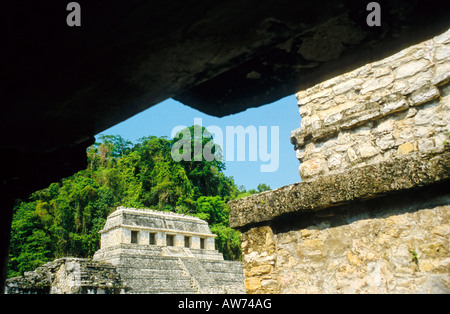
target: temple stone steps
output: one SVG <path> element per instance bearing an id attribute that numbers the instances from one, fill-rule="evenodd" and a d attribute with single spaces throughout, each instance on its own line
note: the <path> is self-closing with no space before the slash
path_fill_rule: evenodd
<path id="1" fill-rule="evenodd" d="M 194 287 L 190 274 L 186 272 L 185 268 L 181 265 L 178 257 L 171 257 L 141 256 L 138 258 L 122 254 L 120 257 L 121 265 L 127 265 L 127 267 L 118 266 L 117 268 L 123 279 L 131 289 L 129 293 L 181 293 L 198 293 L 198 289 Z"/>
<path id="2" fill-rule="evenodd" d="M 186 257 L 158 257 L 154 256 L 128 257 L 122 254 L 120 265 L 129 265 L 126 267 L 118 266 L 117 269 L 123 279 L 131 289 L 130 293 L 222 293 L 218 286 L 238 286 L 242 285 L 244 279 L 243 274 L 239 276 L 242 270 L 237 263 L 233 262 L 210 260 L 201 260 L 196 258 Z"/>
<path id="3" fill-rule="evenodd" d="M 193 283 L 199 290 L 203 290 L 207 288 L 215 286 L 215 278 L 211 277 L 209 273 L 205 269 L 200 261 L 196 259 L 190 258 L 184 258 L 179 260 L 180 264 L 191 277 Z"/>
<path id="4" fill-rule="evenodd" d="M 134 278 L 127 280 L 128 286 L 132 287 L 131 292 L 142 293 L 146 291 L 159 291 L 156 293 L 168 293 L 171 291 L 179 290 L 183 293 L 188 293 L 190 292 L 195 293 L 198 291 L 192 286 L 191 279 L 186 276 L 182 278 L 154 278 L 144 277 Z"/>

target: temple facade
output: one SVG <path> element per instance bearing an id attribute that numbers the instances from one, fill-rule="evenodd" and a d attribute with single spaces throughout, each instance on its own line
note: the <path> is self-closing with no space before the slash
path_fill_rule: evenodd
<path id="1" fill-rule="evenodd" d="M 206 222 L 198 218 L 189 216 L 165 212 L 130 208 L 118 207 L 118 209 L 109 216 L 103 230 L 100 231 L 101 235 L 101 248 L 96 254 L 96 256 L 102 256 L 103 252 L 107 252 L 122 247 L 122 244 L 135 244 L 141 246 L 152 246 L 159 249 L 168 248 L 160 251 L 167 255 L 175 254 L 184 256 L 195 254 L 214 259 L 222 259 L 221 255 L 215 250 L 215 244 L 214 239 L 216 235 L 212 234 Z"/>
<path id="2" fill-rule="evenodd" d="M 224 260 L 223 255 L 215 249 L 215 236 L 210 230 L 207 222 L 195 217 L 153 210 L 118 207 L 116 211 L 110 214 L 101 233 L 101 247 L 94 255 L 93 259 L 65 257 L 45 264 L 30 272 L 26 272 L 23 276 L 8 279 L 5 291 L 9 294 L 135 294 L 139 293 L 156 294 L 179 294 L 214 293 L 218 294 L 237 293 L 245 293 L 243 266 L 241 262 Z"/>
<path id="3" fill-rule="evenodd" d="M 215 249 L 215 236 L 210 230 L 207 222 L 195 217 L 172 213 L 141 209 L 118 207 L 116 211 L 109 215 L 101 234 L 101 247 L 93 257 L 94 261 L 104 262 L 115 266 L 125 285 L 127 293 L 245 293 L 243 268 L 241 262 L 225 261 L 222 254 Z"/>

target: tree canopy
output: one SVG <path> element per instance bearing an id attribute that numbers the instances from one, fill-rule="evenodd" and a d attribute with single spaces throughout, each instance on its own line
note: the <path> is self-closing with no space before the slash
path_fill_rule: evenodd
<path id="1" fill-rule="evenodd" d="M 203 156 L 187 161 L 175 161 L 170 154 L 177 139 L 172 140 L 162 137 L 149 136 L 141 138 L 136 145 L 120 136 L 100 135 L 99 141 L 87 149 L 87 168 L 71 176 L 33 193 L 25 200 L 17 200 L 12 223 L 9 270 L 9 276 L 19 275 L 56 258 L 65 256 L 84 257 L 92 257 L 100 245 L 100 236 L 98 232 L 103 228 L 107 216 L 118 206 L 122 206 L 169 211 L 195 216 L 207 221 L 213 233 L 217 234 L 216 241 L 216 248 L 224 254 L 225 259 L 236 260 L 241 259 L 240 233 L 228 227 L 229 211 L 227 204 L 229 200 L 270 189 L 266 184 L 260 184 L 256 190 L 246 191 L 244 187 L 238 188 L 232 177 L 227 177 L 223 172 L 225 165 L 220 159 L 206 160 Z M 201 140 L 193 137 L 196 126 L 188 128 L 192 135 L 190 144 L 193 152 L 195 145 L 221 150 L 202 128 L 203 136 Z"/>

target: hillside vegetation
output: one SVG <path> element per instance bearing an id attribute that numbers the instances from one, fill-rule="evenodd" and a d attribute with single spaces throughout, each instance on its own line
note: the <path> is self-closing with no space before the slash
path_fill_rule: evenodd
<path id="1" fill-rule="evenodd" d="M 238 187 L 232 178 L 224 175 L 225 164 L 219 160 L 206 161 L 204 157 L 201 161 L 183 161 L 177 162 L 172 159 L 171 150 L 177 139 L 172 140 L 162 137 L 149 136 L 142 138 L 134 145 L 120 136 L 100 135 L 99 141 L 87 149 L 88 168 L 43 189 L 33 193 L 25 200 L 17 200 L 12 225 L 9 270 L 9 277 L 19 275 L 56 258 L 65 256 L 84 257 L 91 257 L 100 245 L 100 236 L 98 232 L 103 228 L 107 216 L 118 206 L 141 208 L 147 208 L 196 216 L 207 221 L 213 233 L 217 234 L 216 247 L 229 260 L 237 260 L 241 259 L 240 233 L 228 227 L 229 211 L 227 204 L 229 200 L 270 189 L 266 184 L 260 184 L 257 190 L 246 191 L 244 187 Z M 194 138 L 194 131 L 198 126 L 189 127 L 192 136 L 190 145 L 193 153 L 195 145 L 210 145 L 214 143 L 212 136 L 204 136 L 198 139 Z M 220 153 L 220 146 L 208 146 L 212 153 Z"/>

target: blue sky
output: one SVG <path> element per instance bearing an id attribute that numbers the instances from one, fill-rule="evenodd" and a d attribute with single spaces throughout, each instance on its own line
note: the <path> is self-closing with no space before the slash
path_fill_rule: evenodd
<path id="1" fill-rule="evenodd" d="M 249 148 L 248 137 L 246 143 L 246 150 L 245 161 L 236 161 L 237 148 L 235 148 L 235 156 L 234 161 L 225 161 L 226 166 L 225 175 L 233 177 L 237 186 L 244 185 L 247 189 L 256 188 L 259 183 L 267 183 L 272 189 L 300 181 L 298 170 L 299 162 L 296 158 L 296 154 L 290 141 L 290 132 L 300 126 L 300 118 L 295 95 L 291 95 L 271 104 L 256 108 L 249 109 L 240 113 L 220 118 L 210 116 L 182 104 L 172 99 L 167 100 L 144 111 L 100 133 L 120 136 L 135 143 L 139 138 L 150 135 L 170 137 L 173 128 L 180 125 L 189 126 L 194 125 L 194 118 L 201 118 L 203 128 L 212 125 L 222 128 L 224 138 L 222 142 L 226 143 L 226 126 L 255 126 L 258 131 L 260 126 L 267 126 L 268 147 L 267 152 L 271 153 L 271 126 L 279 126 L 279 165 L 277 170 L 273 172 L 260 172 L 260 164 L 269 164 L 269 162 L 263 162 L 258 154 L 257 161 L 249 161 Z M 226 153 L 226 145 L 224 145 L 224 156 Z"/>

